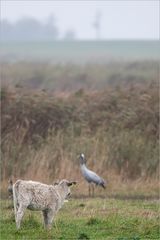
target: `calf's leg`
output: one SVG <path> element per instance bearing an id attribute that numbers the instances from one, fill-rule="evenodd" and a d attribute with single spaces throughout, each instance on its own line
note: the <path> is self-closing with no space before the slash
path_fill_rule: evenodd
<path id="1" fill-rule="evenodd" d="M 18 210 L 16 216 L 16 223 L 17 231 L 20 227 L 21 221 L 24 214 L 24 212 L 26 208 L 26 206 L 20 205 L 18 208 Z"/>
<path id="2" fill-rule="evenodd" d="M 45 222 L 46 220 L 46 227 L 47 229 L 51 229 L 51 225 L 54 217 L 54 211 L 51 209 L 49 209 L 46 213 L 47 216 Z"/>
<path id="3" fill-rule="evenodd" d="M 43 210 L 42 213 L 43 213 L 44 225 L 47 229 L 48 223 L 48 210 Z"/>

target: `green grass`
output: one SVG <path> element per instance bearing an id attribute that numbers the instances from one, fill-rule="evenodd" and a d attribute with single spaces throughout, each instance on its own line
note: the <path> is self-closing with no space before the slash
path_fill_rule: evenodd
<path id="1" fill-rule="evenodd" d="M 138 200 L 127 200 L 105 199 L 95 198 L 93 199 L 72 199 L 67 203 L 63 207 L 56 216 L 56 221 L 57 229 L 54 224 L 50 232 L 45 230 L 42 224 L 42 217 L 40 212 L 36 212 L 26 211 L 21 226 L 21 228 L 18 232 L 15 225 L 13 209 L 10 207 L 12 202 L 6 201 L 1 201 L 1 240 L 14 239 L 78 239 L 96 239 L 113 240 L 111 239 L 120 240 L 136 240 L 159 239 L 159 224 L 158 220 L 159 214 L 159 206 L 158 201 L 154 200 L 150 201 Z"/>

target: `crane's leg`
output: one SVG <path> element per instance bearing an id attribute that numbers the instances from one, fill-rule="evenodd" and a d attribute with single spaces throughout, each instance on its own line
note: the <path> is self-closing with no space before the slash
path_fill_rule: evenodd
<path id="1" fill-rule="evenodd" d="M 89 191 L 89 197 L 94 197 L 94 184 L 93 183 L 89 183 L 88 187 Z"/>
<path id="2" fill-rule="evenodd" d="M 94 197 L 94 184 L 91 184 L 92 190 L 92 197 Z"/>
<path id="3" fill-rule="evenodd" d="M 89 198 L 91 195 L 91 186 L 89 182 L 88 188 L 89 194 Z"/>

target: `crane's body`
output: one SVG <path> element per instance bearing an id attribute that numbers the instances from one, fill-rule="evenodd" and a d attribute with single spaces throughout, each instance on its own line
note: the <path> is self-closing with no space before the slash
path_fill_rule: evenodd
<path id="1" fill-rule="evenodd" d="M 81 164 L 81 170 L 82 174 L 88 183 L 94 183 L 94 184 L 102 186 L 104 188 L 105 188 L 105 184 L 104 180 L 100 177 L 94 172 L 88 169 L 85 165 L 86 164 Z"/>
<path id="2" fill-rule="evenodd" d="M 90 194 L 90 184 L 92 184 L 92 183 L 96 185 L 98 185 L 104 188 L 105 188 L 105 181 L 99 176 L 94 172 L 90 170 L 87 168 L 85 163 L 86 161 L 85 162 L 85 157 L 83 153 L 80 156 L 80 166 L 82 174 L 85 179 L 89 184 L 89 196 Z M 93 193 L 93 190 L 92 191 Z"/>

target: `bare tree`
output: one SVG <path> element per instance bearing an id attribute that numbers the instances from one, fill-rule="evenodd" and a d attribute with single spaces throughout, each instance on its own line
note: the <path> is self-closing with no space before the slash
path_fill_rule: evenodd
<path id="1" fill-rule="evenodd" d="M 74 40 L 76 37 L 75 31 L 71 29 L 70 29 L 68 30 L 67 30 L 64 36 L 64 39 L 67 40 Z"/>
<path id="2" fill-rule="evenodd" d="M 95 29 L 96 34 L 96 38 L 99 39 L 100 39 L 100 35 L 101 25 L 101 21 L 102 13 L 99 11 L 97 11 L 95 17 L 93 24 L 94 29 Z"/>
<path id="3" fill-rule="evenodd" d="M 50 40 L 55 39 L 57 39 L 59 35 L 59 33 L 58 29 L 56 25 L 56 20 L 53 14 L 51 14 L 48 18 L 46 24 L 44 25 L 44 29 L 46 37 L 44 35 L 44 38 L 46 38 Z"/>

